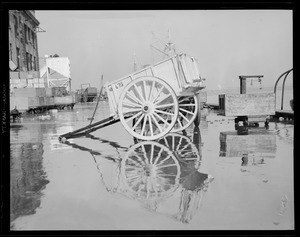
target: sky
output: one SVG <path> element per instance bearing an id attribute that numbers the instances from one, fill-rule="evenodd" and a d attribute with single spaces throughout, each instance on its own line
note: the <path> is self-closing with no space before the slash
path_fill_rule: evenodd
<path id="1" fill-rule="evenodd" d="M 176 52 L 183 52 L 196 58 L 201 77 L 206 79 L 206 88 L 210 90 L 239 87 L 239 75 L 263 75 L 262 86 L 273 87 L 278 77 L 283 73 L 293 67 L 293 10 L 173 10 L 97 11 L 36 11 L 35 16 L 40 23 L 40 27 L 47 32 L 38 33 L 38 40 L 39 56 L 58 54 L 60 57 L 69 57 L 72 83 L 72 90 L 80 89 L 81 84 L 89 83 L 98 89 L 101 85 L 101 75 L 103 75 L 104 82 L 117 80 L 133 72 L 135 60 L 138 67 L 160 61 L 162 54 L 150 46 L 158 40 L 168 41 L 168 31 L 171 39 L 175 46 Z M 287 79 L 287 85 L 291 85 L 293 79 Z M 155 43 L 158 48 L 161 43 Z"/>

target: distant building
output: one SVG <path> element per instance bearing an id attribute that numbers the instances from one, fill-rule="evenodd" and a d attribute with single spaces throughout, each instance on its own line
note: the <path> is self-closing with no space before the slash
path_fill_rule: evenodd
<path id="1" fill-rule="evenodd" d="M 60 57 L 57 55 L 53 55 L 55 56 L 49 56 L 44 58 L 40 60 L 40 73 L 41 79 L 43 79 L 46 83 L 47 81 L 47 87 L 66 87 L 67 92 L 71 92 L 71 84 L 70 65 L 70 61 L 68 57 Z"/>
<path id="2" fill-rule="evenodd" d="M 37 33 L 40 29 L 39 26 L 40 22 L 35 18 L 35 11 L 31 10 L 26 10 L 22 11 L 16 10 L 10 10 L 9 13 L 9 61 L 10 79 L 24 80 L 19 83 L 26 85 L 26 78 L 39 78 L 39 57 L 38 50 Z"/>

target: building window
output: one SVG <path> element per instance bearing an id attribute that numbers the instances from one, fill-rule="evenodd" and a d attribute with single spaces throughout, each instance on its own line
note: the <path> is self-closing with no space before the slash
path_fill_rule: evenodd
<path id="1" fill-rule="evenodd" d="M 33 48 L 37 48 L 35 46 L 35 36 L 34 32 L 32 32 L 32 36 Z"/>
<path id="2" fill-rule="evenodd" d="M 20 50 L 17 46 L 16 50 L 17 54 L 17 65 L 20 70 Z"/>
<path id="3" fill-rule="evenodd" d="M 33 70 L 34 66 L 33 65 L 33 57 L 30 53 L 30 70 Z"/>
<path id="4" fill-rule="evenodd" d="M 14 26 L 15 32 L 15 36 L 18 37 L 18 19 L 14 14 L 14 22 L 15 22 Z"/>
<path id="5" fill-rule="evenodd" d="M 37 63 L 35 55 L 33 58 L 33 70 L 36 71 L 37 71 Z"/>
<path id="6" fill-rule="evenodd" d="M 31 42 L 31 31 L 29 27 L 27 27 L 28 33 L 28 42 Z"/>
<path id="7" fill-rule="evenodd" d="M 12 43 L 8 44 L 10 45 L 9 49 L 10 55 L 10 60 L 12 60 Z"/>
<path id="8" fill-rule="evenodd" d="M 34 44 L 34 33 L 31 29 L 31 36 L 32 44 Z"/>
<path id="9" fill-rule="evenodd" d="M 26 52 L 26 59 L 27 71 L 31 70 L 29 69 L 30 65 L 29 60 L 29 53 Z"/>
<path id="10" fill-rule="evenodd" d="M 25 33 L 24 31 L 25 39 L 25 43 L 28 43 L 27 33 L 28 29 L 27 31 L 27 27 L 28 26 L 24 25 Z"/>

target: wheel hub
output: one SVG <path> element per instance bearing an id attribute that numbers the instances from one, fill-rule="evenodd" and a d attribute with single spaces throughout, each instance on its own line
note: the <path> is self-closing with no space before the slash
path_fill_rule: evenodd
<path id="1" fill-rule="evenodd" d="M 149 108 L 147 107 L 149 106 L 144 106 L 143 110 L 145 111 L 143 112 L 147 112 Z"/>
<path id="2" fill-rule="evenodd" d="M 153 166 L 151 165 L 146 165 L 144 168 L 144 174 L 148 177 L 150 177 L 153 176 L 151 177 L 155 176 L 155 170 Z"/>
<path id="3" fill-rule="evenodd" d="M 146 103 L 148 104 L 144 104 L 142 107 L 143 114 L 144 113 L 148 114 L 152 113 L 153 109 L 153 105 Z"/>

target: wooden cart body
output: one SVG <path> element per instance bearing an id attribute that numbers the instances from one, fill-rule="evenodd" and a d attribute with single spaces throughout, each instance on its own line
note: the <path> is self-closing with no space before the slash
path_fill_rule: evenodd
<path id="1" fill-rule="evenodd" d="M 187 54 L 182 53 L 169 58 L 154 65 L 146 67 L 120 79 L 106 84 L 106 89 L 112 117 L 113 116 L 118 114 L 118 106 L 119 98 L 125 87 L 132 81 L 141 77 L 147 76 L 156 77 L 161 79 L 169 84 L 175 92 L 177 96 L 190 96 L 194 95 L 201 89 L 205 88 L 203 81 L 200 76 L 197 64 L 196 63 L 196 59 L 187 55 Z"/>

